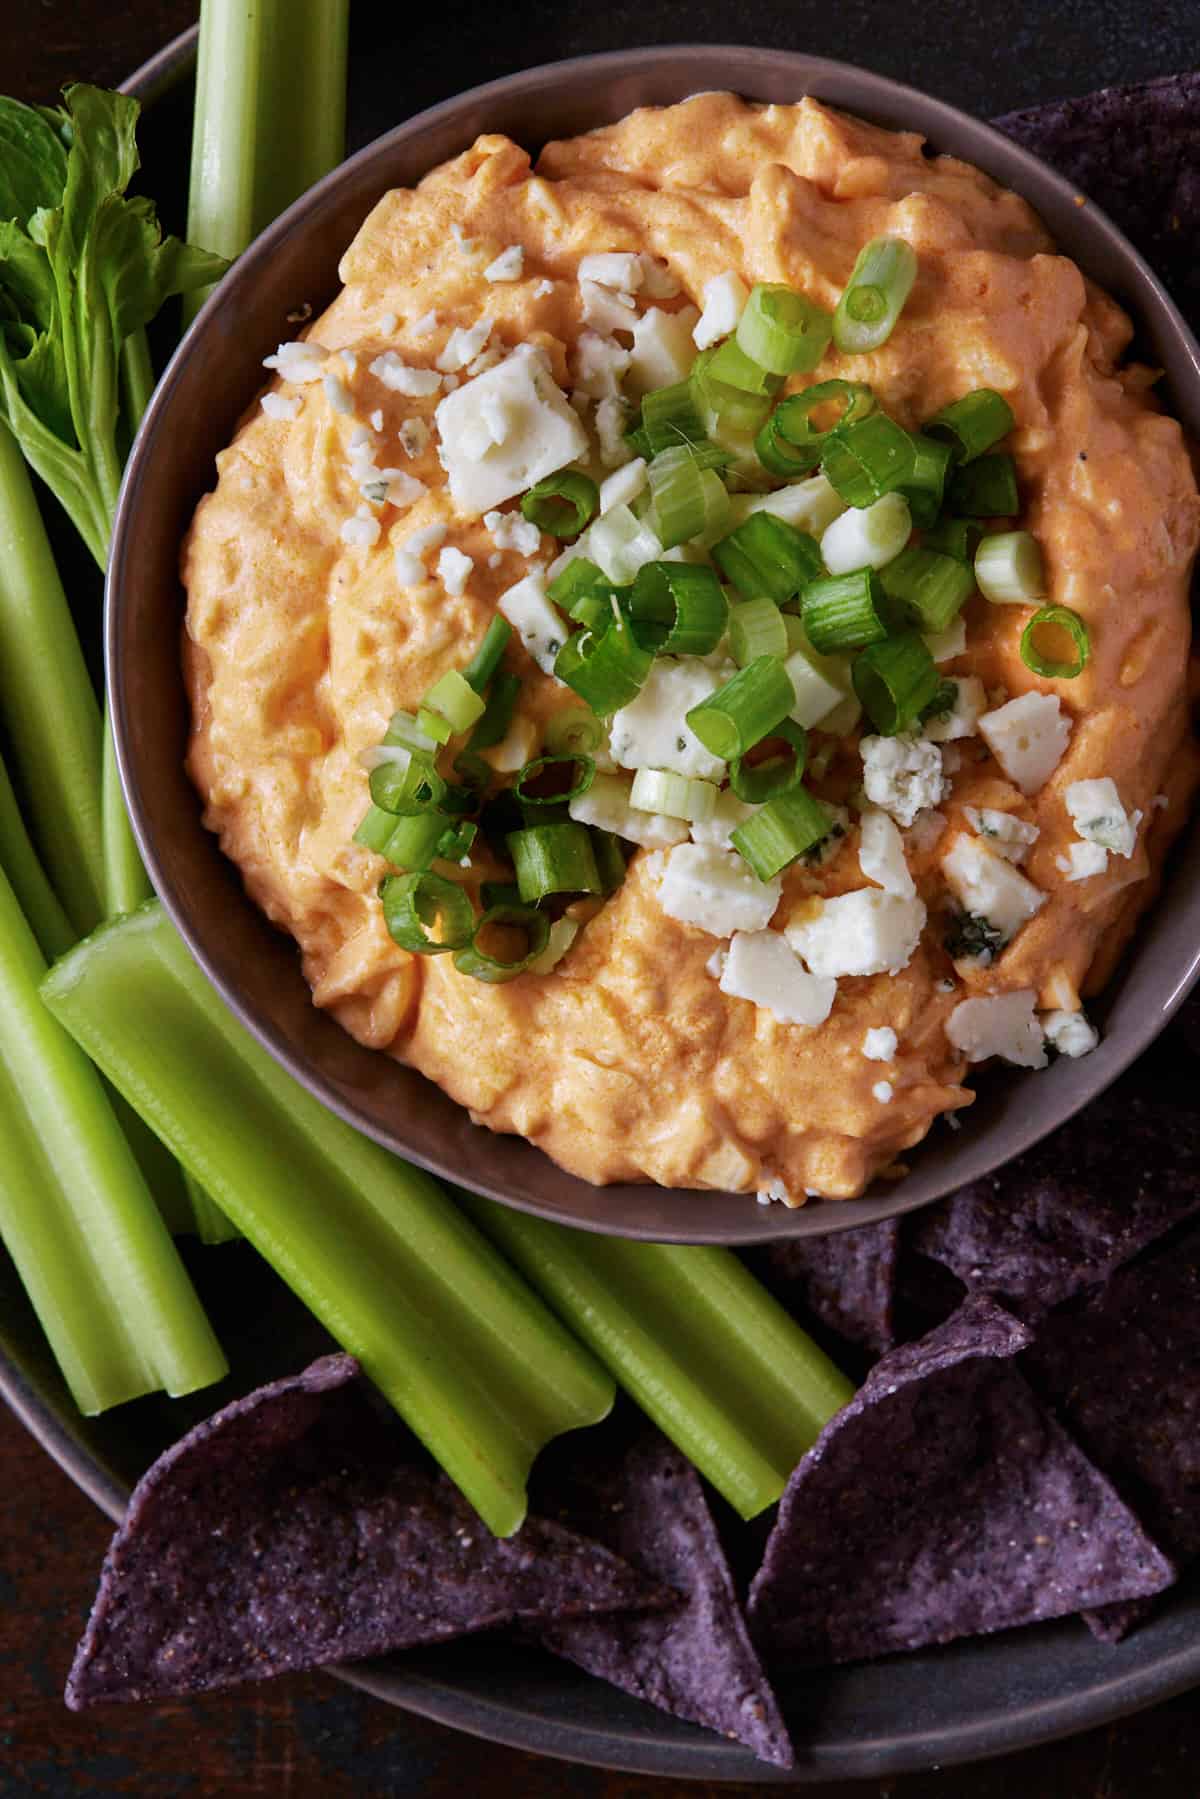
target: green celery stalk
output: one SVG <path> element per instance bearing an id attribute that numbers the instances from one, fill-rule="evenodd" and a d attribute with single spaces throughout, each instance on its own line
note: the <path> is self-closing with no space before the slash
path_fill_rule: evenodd
<path id="1" fill-rule="evenodd" d="M 187 1229 L 194 1231 L 205 1246 L 215 1246 L 226 1242 L 240 1240 L 241 1233 L 228 1217 L 224 1214 L 201 1185 L 185 1172 L 183 1179 L 191 1216 Z"/>
<path id="2" fill-rule="evenodd" d="M 188 222 L 189 237 L 228 258 L 236 257 L 286 207 L 339 163 L 344 155 L 349 0 L 204 0 L 201 8 Z M 207 294 L 201 291 L 184 297 L 184 320 L 189 323 Z"/>
<path id="3" fill-rule="evenodd" d="M 72 946 L 77 935 L 49 883 L 27 834 L 4 764 L 0 758 L 0 869 L 7 875 L 17 900 L 37 939 L 40 948 L 47 961 L 52 961 Z"/>
<path id="4" fill-rule="evenodd" d="M 514 1532 L 526 1514 L 525 1479 L 538 1448 L 557 1433 L 597 1421 L 611 1409 L 612 1380 L 426 1175 L 399 1162 L 327 1110 L 292 1079 L 234 1018 L 196 966 L 161 909 L 152 902 L 130 917 L 107 925 L 56 965 L 41 989 L 48 1006 L 235 1224 L 367 1372 L 498 1535 Z"/>
<path id="5" fill-rule="evenodd" d="M 0 1139 L 0 1231 L 80 1411 L 89 1415 L 159 1388 L 178 1395 L 210 1384 L 228 1373 L 227 1364 L 93 1067 L 42 1003 L 38 990 L 46 966 L 7 879 L 0 873 Z"/>
<path id="6" fill-rule="evenodd" d="M 23 792 L 27 795 L 32 832 L 48 875 L 78 935 L 92 929 L 104 914 L 104 875 L 101 827 L 101 715 L 22 454 L 8 430 L 0 422 L 0 707 Z"/>
<path id="7" fill-rule="evenodd" d="M 778 1499 L 791 1472 L 831 1417 L 848 1403 L 855 1388 L 728 1249 L 631 1241 L 572 1230 L 464 1193 L 460 1197 L 473 1217 L 651 1418 L 745 1519 L 752 1518 Z"/>

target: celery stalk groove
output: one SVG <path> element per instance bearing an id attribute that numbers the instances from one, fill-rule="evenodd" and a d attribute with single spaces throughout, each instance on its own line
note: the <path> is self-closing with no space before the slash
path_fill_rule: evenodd
<path id="1" fill-rule="evenodd" d="M 4 764 L 0 758 L 0 868 L 7 876 L 20 906 L 47 961 L 52 961 L 73 945 L 76 935 L 43 870 L 25 828 Z"/>
<path id="2" fill-rule="evenodd" d="M 746 1519 L 755 1516 L 779 1497 L 791 1472 L 831 1417 L 852 1398 L 853 1386 L 729 1250 L 639 1242 L 575 1231 L 464 1193 L 460 1196 L 469 1212 L 648 1415 Z"/>
<path id="3" fill-rule="evenodd" d="M 179 1160 L 376 1383 L 498 1535 L 509 1535 L 525 1517 L 525 1478 L 536 1452 L 551 1436 L 601 1419 L 613 1403 L 613 1381 L 427 1176 L 401 1163 L 337 1118 L 303 1090 L 236 1021 L 195 965 L 160 908 L 152 902 L 128 918 L 106 926 L 57 965 L 42 988 L 50 1009 L 168 1144 Z"/>

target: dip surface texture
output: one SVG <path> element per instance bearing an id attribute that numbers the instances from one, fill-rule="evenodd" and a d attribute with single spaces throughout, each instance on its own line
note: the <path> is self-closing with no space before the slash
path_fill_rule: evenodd
<path id="1" fill-rule="evenodd" d="M 945 1034 L 948 1017 L 965 998 L 1032 990 L 1041 1009 L 1072 1009 L 1109 974 L 1189 806 L 1197 772 L 1186 707 L 1189 581 L 1199 506 L 1180 426 L 1157 410 L 1145 370 L 1120 365 L 1131 331 L 1125 315 L 1054 250 L 1029 207 L 971 168 L 809 102 L 762 109 L 713 93 L 546 149 L 536 165 L 507 138 L 486 137 L 410 191 L 391 192 L 376 206 L 342 260 L 343 292 L 305 334 L 328 352 L 313 379 L 276 381 L 277 417 L 256 405 L 219 461 L 218 486 L 200 504 L 182 556 L 189 603 L 184 660 L 195 720 L 188 765 L 219 839 L 260 907 L 299 943 L 314 998 L 362 1042 L 417 1066 L 490 1129 L 519 1133 L 585 1179 L 846 1197 L 924 1136 L 937 1114 L 969 1103 L 966 1056 Z M 583 928 L 554 972 L 490 986 L 457 972 L 450 955 L 412 957 L 388 937 L 377 892 L 385 863 L 350 840 L 369 802 L 363 758 L 445 669 L 467 664 L 504 591 L 558 552 L 548 536 L 530 557 L 453 503 L 438 456 L 433 411 L 446 394 L 390 385 L 383 353 L 420 372 L 455 364 L 452 334 L 491 321 L 464 346 L 476 355 L 540 345 L 563 392 L 600 394 L 580 360 L 584 333 L 629 345 L 615 327 L 589 325 L 577 265 L 589 253 L 644 252 L 676 280 L 676 296 L 637 294 L 635 314 L 703 304 L 704 284 L 726 272 L 792 286 L 832 311 L 863 243 L 883 232 L 907 239 L 920 259 L 916 285 L 890 341 L 867 356 L 828 354 L 808 381 L 840 376 L 870 383 L 882 408 L 908 430 L 973 388 L 995 388 L 1012 407 L 1022 520 L 1043 548 L 1049 601 L 1073 607 L 1091 631 L 1091 660 L 1076 680 L 1037 678 L 1018 653 L 1028 608 L 968 601 L 965 646 L 939 672 L 982 679 L 991 708 L 1030 690 L 1058 696 L 1071 729 L 1064 755 L 1039 791 L 1023 794 L 976 734 L 944 747 L 945 795 L 905 835 L 909 866 L 929 915 L 921 940 L 900 972 L 842 977 L 827 1021 L 803 1027 L 722 991 L 709 965 L 721 941 L 658 905 L 663 852 L 636 851 L 624 885 Z M 1046 898 L 992 962 L 953 962 L 946 950 L 946 853 L 978 824 L 963 808 L 1013 814 L 1038 829 L 1019 870 Z M 1110 855 L 1103 873 L 1072 880 L 1062 866 L 1079 837 L 1064 795 L 1073 782 L 1112 779 L 1128 816 L 1143 814 L 1132 855 Z M 872 885 L 859 865 L 857 812 L 825 865 L 787 870 L 774 927 L 804 920 L 823 899 Z M 520 709 L 531 757 L 547 717 L 579 701 L 512 640 L 504 665 L 523 679 Z M 841 740 L 816 790 L 844 805 L 860 790 L 864 771 L 853 736 Z M 364 505 L 352 437 L 365 431 L 391 484 L 388 501 Z M 417 539 L 418 578 L 401 582 L 394 551 L 439 524 L 445 537 Z M 896 1033 L 891 1057 L 863 1054 L 867 1031 Z"/>

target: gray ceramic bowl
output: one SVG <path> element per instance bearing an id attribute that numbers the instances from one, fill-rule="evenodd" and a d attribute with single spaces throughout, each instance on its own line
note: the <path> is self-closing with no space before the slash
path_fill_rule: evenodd
<path id="1" fill-rule="evenodd" d="M 410 184 L 485 131 L 507 132 L 535 152 L 542 142 L 615 120 L 639 105 L 673 102 L 700 89 L 729 88 L 759 100 L 790 100 L 805 92 L 889 126 L 918 129 L 936 149 L 962 156 L 1029 199 L 1064 250 L 1131 309 L 1149 356 L 1167 370 L 1174 409 L 1200 438 L 1200 351 L 1159 282 L 1115 228 L 1049 169 L 988 127 L 938 101 L 864 71 L 801 55 L 733 48 L 634 51 L 550 65 L 491 83 L 422 113 L 359 153 L 293 207 L 242 257 L 198 318 L 168 369 L 139 435 L 123 489 L 108 584 L 107 664 L 119 757 L 132 818 L 157 889 L 195 955 L 234 1011 L 288 1069 L 335 1110 L 393 1151 L 496 1199 L 584 1228 L 662 1239 L 737 1242 L 850 1227 L 915 1208 L 992 1169 L 1046 1134 L 1101 1090 L 1158 1032 L 1200 968 L 1200 835 L 1194 831 L 1099 1013 L 1104 1039 L 1096 1054 L 1035 1074 L 989 1074 L 961 1133 L 935 1127 L 904 1178 L 857 1201 L 793 1211 L 760 1208 L 745 1196 L 621 1186 L 599 1190 L 564 1173 L 522 1140 L 488 1134 L 423 1077 L 357 1045 L 312 1004 L 292 945 L 265 923 L 201 823 L 199 805 L 182 767 L 187 720 L 177 652 L 183 600 L 177 574 L 179 545 L 196 501 L 213 482 L 213 458 L 263 379 L 261 357 L 294 331 L 287 318 L 303 300 L 320 309 L 336 290 L 338 257 L 373 204 L 391 186 Z"/>

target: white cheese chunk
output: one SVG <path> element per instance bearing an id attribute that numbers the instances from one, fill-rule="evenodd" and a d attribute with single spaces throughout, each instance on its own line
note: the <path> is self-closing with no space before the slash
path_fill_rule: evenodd
<path id="1" fill-rule="evenodd" d="M 986 921 L 1000 933 L 1004 942 L 1009 941 L 1045 902 L 1047 896 L 982 839 L 959 833 L 942 861 L 942 869 L 948 884 L 965 911 Z"/>
<path id="2" fill-rule="evenodd" d="M 357 515 L 344 521 L 340 528 L 340 539 L 351 547 L 364 548 L 371 548 L 378 542 L 381 534 L 381 527 L 379 519 L 367 514 L 364 507 Z"/>
<path id="3" fill-rule="evenodd" d="M 926 909 L 919 897 L 901 897 L 872 888 L 855 890 L 821 902 L 817 910 L 786 926 L 786 938 L 812 972 L 833 977 L 896 973 L 906 966 L 918 944 L 926 919 Z"/>
<path id="4" fill-rule="evenodd" d="M 436 311 L 430 310 L 414 321 L 411 326 L 412 333 L 417 336 L 429 336 L 438 329 L 439 317 Z"/>
<path id="5" fill-rule="evenodd" d="M 1030 847 L 1040 836 L 1039 827 L 1001 809 L 964 806 L 963 814 L 978 836 L 985 838 L 996 853 L 1015 863 L 1023 861 Z"/>
<path id="6" fill-rule="evenodd" d="M 490 283 L 501 283 L 512 282 L 520 279 L 523 272 L 524 256 L 524 247 L 519 244 L 513 244 L 501 251 L 483 271 L 484 279 Z"/>
<path id="7" fill-rule="evenodd" d="M 907 830 L 906 841 L 917 854 L 923 854 L 934 847 L 948 827 L 948 818 L 939 810 L 928 808 L 918 814 L 912 825 Z"/>
<path id="8" fill-rule="evenodd" d="M 790 715 L 793 720 L 807 729 L 823 721 L 848 697 L 850 686 L 850 664 L 848 656 L 823 656 L 806 642 L 790 653 L 784 663 L 795 692 L 795 704 Z"/>
<path id="9" fill-rule="evenodd" d="M 1092 1052 L 1100 1042 L 1099 1033 L 1081 1011 L 1054 1010 L 1042 1015 L 1041 1023 L 1047 1041 L 1063 1056 L 1075 1059 Z"/>
<path id="10" fill-rule="evenodd" d="M 266 416 L 274 420 L 283 421 L 294 420 L 300 411 L 301 401 L 299 396 L 289 396 L 275 392 L 268 392 L 261 397 L 261 409 Z"/>
<path id="11" fill-rule="evenodd" d="M 484 515 L 484 523 L 498 549 L 515 551 L 527 557 L 536 555 L 540 547 L 541 533 L 537 525 L 523 517 L 519 510 L 507 513 L 492 509 Z"/>
<path id="12" fill-rule="evenodd" d="M 872 1094 L 876 1101 L 882 1104 L 890 1103 L 894 1095 L 893 1084 L 885 1080 L 881 1080 L 873 1085 Z"/>
<path id="13" fill-rule="evenodd" d="M 1079 837 L 1126 859 L 1133 856 L 1142 813 L 1136 810 L 1132 817 L 1127 814 L 1114 781 L 1109 776 L 1072 782 L 1065 790 L 1064 799 Z"/>
<path id="14" fill-rule="evenodd" d="M 686 723 L 686 713 L 710 697 L 724 682 L 724 673 L 694 658 L 678 659 L 665 656 L 656 658 L 636 699 L 613 715 L 610 728 L 610 747 L 615 763 L 627 769 L 658 768 L 705 780 L 720 780 L 727 765 L 703 746 Z"/>
<path id="15" fill-rule="evenodd" d="M 735 933 L 730 944 L 719 982 L 722 993 L 741 998 L 771 1012 L 780 1022 L 813 1027 L 826 1021 L 832 1009 L 837 991 L 836 981 L 809 974 L 781 934 L 770 930 Z"/>
<path id="16" fill-rule="evenodd" d="M 966 646 L 966 627 L 965 620 L 960 613 L 943 631 L 921 634 L 935 664 L 946 662 L 964 653 Z"/>
<path id="17" fill-rule="evenodd" d="M 547 596 L 541 573 L 532 573 L 500 595 L 496 605 L 516 631 L 528 653 L 545 673 L 553 674 L 555 660 L 569 630 Z"/>
<path id="18" fill-rule="evenodd" d="M 436 416 L 452 497 L 463 511 L 479 516 L 586 453 L 589 442 L 584 427 L 539 357 L 515 354 L 497 366 L 458 388 L 439 403 Z M 490 443 L 480 455 L 474 451 L 487 400 L 502 408 L 510 424 L 503 444 Z"/>
<path id="19" fill-rule="evenodd" d="M 732 847 L 732 832 L 748 819 L 758 808 L 741 800 L 729 789 L 723 789 L 719 792 L 714 809 L 709 818 L 703 821 L 693 821 L 691 825 L 691 835 L 694 842 L 713 845 L 727 849 Z"/>
<path id="20" fill-rule="evenodd" d="M 684 842 L 670 852 L 658 891 L 659 905 L 668 916 L 696 926 L 718 937 L 730 937 L 739 932 L 765 931 L 778 904 L 783 887 L 779 879 L 761 883 L 738 854 L 707 845 Z"/>
<path id="21" fill-rule="evenodd" d="M 324 372 L 322 365 L 330 354 L 330 350 L 312 340 L 281 343 L 274 354 L 263 359 L 263 366 L 277 371 L 282 379 L 290 383 L 308 383 L 322 379 Z"/>
<path id="22" fill-rule="evenodd" d="M 943 775 L 941 753 L 935 744 L 911 735 L 900 734 L 890 737 L 869 736 L 862 739 L 859 746 L 864 768 L 864 785 L 867 797 L 873 804 L 886 810 L 903 826 L 910 826 L 920 811 L 927 807 L 936 807 L 945 795 L 948 787 Z"/>
<path id="23" fill-rule="evenodd" d="M 663 557 L 663 546 L 648 524 L 637 517 L 627 505 L 619 504 L 612 507 L 590 527 L 585 539 L 577 540 L 576 549 L 596 563 L 610 580 L 620 585 L 632 582 L 641 566 Z"/>
<path id="24" fill-rule="evenodd" d="M 1040 1068 L 1047 1066 L 1043 1029 L 1034 1012 L 1036 996 L 1032 991 L 1023 990 L 1004 994 L 965 1000 L 954 1008 L 946 1022 L 946 1035 L 951 1044 L 974 1063 L 996 1056 L 1021 1067 Z"/>
<path id="25" fill-rule="evenodd" d="M 592 398 L 601 399 L 618 396 L 620 382 L 629 367 L 631 353 L 620 344 L 591 330 L 584 330 L 577 340 L 574 362 L 576 384 L 581 393 Z"/>
<path id="26" fill-rule="evenodd" d="M 437 565 L 438 576 L 446 592 L 453 597 L 461 597 L 474 566 L 473 559 L 453 546 L 448 546 L 440 552 Z"/>
<path id="27" fill-rule="evenodd" d="M 1066 748 L 1071 729 L 1070 719 L 1063 714 L 1058 696 L 1029 691 L 980 717 L 978 728 L 1005 774 L 1027 795 L 1037 793 L 1054 772 Z"/>
<path id="28" fill-rule="evenodd" d="M 583 320 L 586 325 L 600 333 L 610 335 L 620 331 L 632 332 L 637 316 L 633 296 L 627 293 L 615 292 L 592 281 L 580 281 Z"/>
<path id="29" fill-rule="evenodd" d="M 892 1060 L 898 1046 L 897 1033 L 891 1027 L 875 1027 L 867 1030 L 863 1042 L 861 1052 L 865 1059 L 886 1063 Z"/>
<path id="30" fill-rule="evenodd" d="M 610 289 L 635 293 L 642 285 L 645 273 L 642 255 L 632 252 L 602 252 L 585 255 L 578 266 L 577 279 L 580 285 L 589 282 Z"/>
<path id="31" fill-rule="evenodd" d="M 641 494 L 647 483 L 647 464 L 644 458 L 638 457 L 618 468 L 604 480 L 599 489 L 599 515 L 603 516 L 618 505 L 629 506 Z"/>
<path id="32" fill-rule="evenodd" d="M 323 376 L 322 385 L 325 396 L 332 410 L 340 415 L 349 416 L 354 412 L 353 397 L 340 378 L 328 373 Z"/>
<path id="33" fill-rule="evenodd" d="M 929 718 L 924 725 L 924 735 L 933 742 L 946 742 L 969 737 L 977 733 L 979 719 L 986 709 L 987 701 L 984 685 L 977 676 L 947 677 L 947 683 L 955 688 L 955 696 L 952 706 L 945 712 Z"/>
<path id="34" fill-rule="evenodd" d="M 595 418 L 596 433 L 599 439 L 601 464 L 606 468 L 617 469 L 633 460 L 633 452 L 624 435 L 627 424 L 626 406 L 619 397 L 608 395 L 597 403 Z"/>
<path id="35" fill-rule="evenodd" d="M 639 256 L 642 272 L 641 292 L 650 299 L 668 299 L 677 296 L 680 291 L 680 285 L 667 265 L 642 251 Z"/>
<path id="36" fill-rule="evenodd" d="M 1069 881 L 1076 882 L 1106 873 L 1108 863 L 1108 851 L 1102 845 L 1081 840 L 1070 844 L 1066 854 L 1056 857 L 1056 865 Z"/>
<path id="37" fill-rule="evenodd" d="M 396 352 L 388 350 L 373 360 L 369 366 L 370 372 L 388 389 L 408 397 L 426 397 L 438 391 L 442 385 L 441 376 L 434 370 L 409 367 Z"/>
<path id="38" fill-rule="evenodd" d="M 483 318 L 470 327 L 454 327 L 442 351 L 435 359 L 437 368 L 447 373 L 461 371 L 482 352 L 489 340 L 492 328 L 492 320 Z"/>
<path id="39" fill-rule="evenodd" d="M 911 896 L 917 891 L 907 863 L 904 842 L 897 826 L 889 814 L 880 809 L 869 806 L 862 814 L 859 860 L 863 876 L 875 882 L 887 892 L 903 896 Z"/>
<path id="40" fill-rule="evenodd" d="M 634 342 L 629 357 L 626 378 L 628 388 L 636 396 L 683 381 L 689 373 L 695 354 L 691 333 L 699 314 L 695 307 L 689 306 L 673 314 L 655 306 L 638 317 L 633 325 Z"/>
<path id="41" fill-rule="evenodd" d="M 588 792 L 569 801 L 569 815 L 576 821 L 607 831 L 652 850 L 669 848 L 686 840 L 688 828 L 684 822 L 660 815 L 635 811 L 630 804 L 631 783 L 620 775 L 597 773 Z"/>
<path id="42" fill-rule="evenodd" d="M 703 310 L 692 331 L 693 342 L 698 350 L 706 349 L 734 331 L 749 296 L 749 290 L 739 274 L 730 269 L 704 283 L 702 292 Z"/>
<path id="43" fill-rule="evenodd" d="M 414 417 L 403 421 L 397 431 L 402 451 L 410 458 L 421 455 L 429 443 L 430 432 L 427 423 L 422 419 Z"/>

